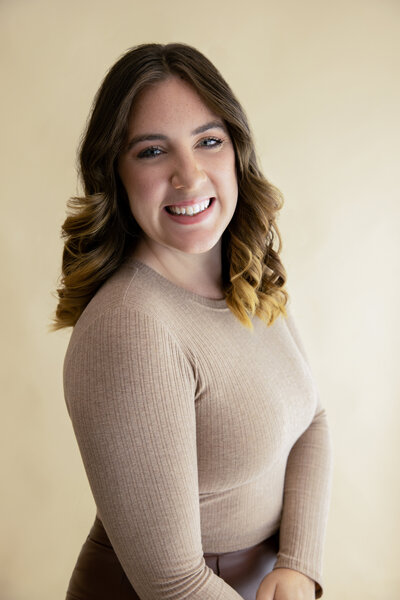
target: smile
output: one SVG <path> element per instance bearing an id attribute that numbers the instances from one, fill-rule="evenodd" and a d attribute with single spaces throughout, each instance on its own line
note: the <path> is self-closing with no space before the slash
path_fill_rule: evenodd
<path id="1" fill-rule="evenodd" d="M 165 209 L 172 214 L 181 215 L 193 216 L 200 213 L 204 211 L 208 208 L 210 204 L 212 199 L 208 199 L 199 203 L 188 206 L 169 206 Z"/>

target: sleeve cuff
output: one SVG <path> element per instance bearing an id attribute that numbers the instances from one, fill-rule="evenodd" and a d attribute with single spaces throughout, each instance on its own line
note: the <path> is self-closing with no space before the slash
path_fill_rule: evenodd
<path id="1" fill-rule="evenodd" d="M 313 580 L 315 583 L 315 598 L 318 599 L 322 597 L 323 593 L 322 578 L 320 574 L 313 570 L 309 568 L 303 563 L 295 559 L 285 556 L 278 556 L 278 559 L 274 567 L 274 570 L 280 568 L 286 568 L 294 570 L 299 572 Z"/>

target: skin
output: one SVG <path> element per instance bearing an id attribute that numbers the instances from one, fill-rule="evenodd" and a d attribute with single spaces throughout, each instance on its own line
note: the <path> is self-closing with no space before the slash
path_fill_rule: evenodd
<path id="1" fill-rule="evenodd" d="M 297 571 L 286 568 L 279 568 L 274 570 L 263 578 L 256 594 L 256 600 L 315 600 L 315 582 L 310 578 Z"/>
<path id="2" fill-rule="evenodd" d="M 145 89 L 136 100 L 131 110 L 125 147 L 119 158 L 118 171 L 128 196 L 132 213 L 143 232 L 134 252 L 135 257 L 181 287 L 210 298 L 222 298 L 221 236 L 233 216 L 237 203 L 238 191 L 233 144 L 222 120 L 209 109 L 191 86 L 176 76 L 171 77 Z M 262 579 L 255 600 L 313 600 L 315 596 L 315 583 L 300 572 L 280 567 Z M 214 203 L 208 215 L 199 222 L 187 225 L 173 221 L 166 212 L 166 206 L 190 202 L 213 197 Z M 136 139 L 150 134 L 153 139 Z"/>

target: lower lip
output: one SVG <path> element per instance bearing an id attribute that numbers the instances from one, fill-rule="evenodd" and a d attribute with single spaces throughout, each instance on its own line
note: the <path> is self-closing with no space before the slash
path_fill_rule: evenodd
<path id="1" fill-rule="evenodd" d="M 196 224 L 203 221 L 209 215 L 213 208 L 215 199 L 213 197 L 207 209 L 197 214 L 192 216 L 186 215 L 179 215 L 173 214 L 169 212 L 165 209 L 166 214 L 174 221 L 181 224 L 188 225 L 192 224 Z"/>

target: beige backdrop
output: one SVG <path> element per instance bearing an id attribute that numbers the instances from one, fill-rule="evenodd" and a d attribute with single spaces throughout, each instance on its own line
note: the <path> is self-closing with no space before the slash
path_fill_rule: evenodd
<path id="1" fill-rule="evenodd" d="M 398 242 L 399 212 L 400 1 L 396 0 L 272 0 L 239 2 L 235 0 L 155 0 L 148 2 L 132 0 L 2 0 L 0 4 L 1 84 L 1 270 L 2 407 L 0 596 L 2 600 L 61 600 L 78 553 L 94 517 L 95 510 L 62 395 L 62 362 L 70 333 L 47 334 L 47 326 L 56 302 L 51 294 L 57 284 L 62 249 L 59 233 L 67 198 L 76 193 L 75 151 L 93 96 L 106 70 L 126 48 L 141 42 L 183 41 L 196 46 L 215 62 L 230 83 L 249 114 L 265 173 L 284 193 L 286 201 L 280 220 L 285 245 L 284 256 L 297 319 L 330 420 L 335 444 L 335 478 L 325 558 L 325 599 L 334 600 L 398 598 L 400 593 L 399 444 L 399 371 L 395 355 L 399 324 Z"/>

